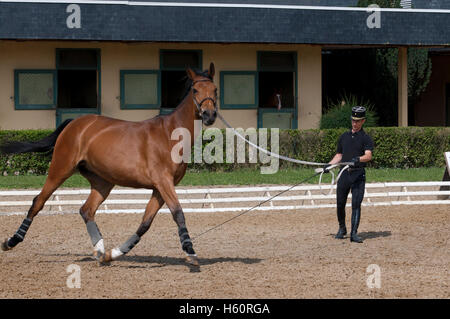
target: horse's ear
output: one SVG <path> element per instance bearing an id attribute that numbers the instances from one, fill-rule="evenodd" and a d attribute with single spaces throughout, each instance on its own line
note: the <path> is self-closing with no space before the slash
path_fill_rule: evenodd
<path id="1" fill-rule="evenodd" d="M 210 65 L 208 73 L 211 78 L 213 78 L 215 73 L 215 67 L 213 62 L 211 62 Z"/>
<path id="2" fill-rule="evenodd" d="M 186 70 L 186 72 L 190 80 L 194 80 L 195 74 L 195 72 L 189 67 L 187 67 Z"/>

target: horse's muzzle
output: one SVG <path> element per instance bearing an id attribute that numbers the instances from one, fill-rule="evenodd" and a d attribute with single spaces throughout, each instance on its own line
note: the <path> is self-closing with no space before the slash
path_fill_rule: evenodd
<path id="1" fill-rule="evenodd" d="M 202 114 L 202 120 L 204 125 L 208 126 L 212 125 L 215 121 L 217 116 L 217 114 L 216 110 L 205 110 Z"/>

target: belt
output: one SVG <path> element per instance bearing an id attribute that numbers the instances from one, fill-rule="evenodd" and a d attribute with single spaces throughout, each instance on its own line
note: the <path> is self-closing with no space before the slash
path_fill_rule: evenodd
<path id="1" fill-rule="evenodd" d="M 364 170 L 364 167 L 356 167 L 352 168 L 350 167 L 347 169 L 349 173 L 358 171 L 363 170 Z"/>

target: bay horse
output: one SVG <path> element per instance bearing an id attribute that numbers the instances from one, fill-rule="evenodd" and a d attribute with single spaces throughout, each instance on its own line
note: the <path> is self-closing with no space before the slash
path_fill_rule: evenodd
<path id="1" fill-rule="evenodd" d="M 182 249 L 186 254 L 186 261 L 190 264 L 198 266 L 198 259 L 188 232 L 183 211 L 176 194 L 175 187 L 185 175 L 188 163 L 171 161 L 171 151 L 177 141 L 171 139 L 172 131 L 178 128 L 188 129 L 191 134 L 191 146 L 195 140 L 194 121 L 200 119 L 205 126 L 214 124 L 217 114 L 217 89 L 213 81 L 215 70 L 213 62 L 206 72 L 195 72 L 190 68 L 186 68 L 188 89 L 186 96 L 171 114 L 159 116 L 139 122 L 125 121 L 98 115 L 86 115 L 73 120 L 66 120 L 52 134 L 37 142 L 9 142 L 1 146 L 2 153 L 16 153 L 53 151 L 47 178 L 41 191 L 34 199 L 26 217 L 15 234 L 1 244 L 2 251 L 10 250 L 23 240 L 34 218 L 54 191 L 68 178 L 77 171 L 90 182 L 91 192 L 79 212 L 85 223 L 94 249 L 94 257 L 102 264 L 106 264 L 129 252 L 149 229 L 158 210 L 166 203 L 177 226 Z M 122 245 L 106 252 L 102 236 L 94 218 L 98 208 L 108 196 L 115 185 L 137 188 L 153 189 L 152 195 L 147 205 L 140 225 L 135 233 Z"/>
<path id="2" fill-rule="evenodd" d="M 281 89 L 274 88 L 272 93 L 267 100 L 264 106 L 266 107 L 270 107 L 271 108 L 276 107 L 278 111 L 280 110 L 282 106 L 281 99 Z"/>

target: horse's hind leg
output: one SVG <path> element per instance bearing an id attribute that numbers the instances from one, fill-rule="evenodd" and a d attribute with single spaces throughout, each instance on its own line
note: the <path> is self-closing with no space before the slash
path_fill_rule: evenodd
<path id="1" fill-rule="evenodd" d="M 102 263 L 107 263 L 111 261 L 116 259 L 121 256 L 128 253 L 140 240 L 143 235 L 147 232 L 151 225 L 157 212 L 161 208 L 164 202 L 158 190 L 154 190 L 151 198 L 147 206 L 141 223 L 139 227 L 135 233 L 123 244 L 119 247 L 117 247 L 106 253 L 100 261 Z"/>
<path id="2" fill-rule="evenodd" d="M 91 183 L 91 193 L 86 201 L 80 209 L 80 214 L 86 224 L 87 230 L 94 248 L 94 256 L 98 261 L 102 255 L 104 255 L 105 251 L 103 239 L 98 227 L 94 219 L 97 209 L 110 193 L 114 185 L 106 181 L 97 175 L 82 168 L 80 168 L 80 173 Z"/>
<path id="3" fill-rule="evenodd" d="M 1 250 L 6 251 L 12 249 L 19 243 L 23 241 L 26 234 L 34 218 L 42 209 L 45 203 L 51 195 L 66 179 L 72 175 L 74 171 L 74 167 L 72 167 L 67 163 L 56 163 L 53 159 L 50 167 L 48 176 L 44 185 L 40 193 L 34 199 L 26 217 L 19 228 L 13 236 L 5 240 L 1 245 Z"/>

